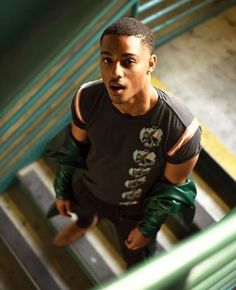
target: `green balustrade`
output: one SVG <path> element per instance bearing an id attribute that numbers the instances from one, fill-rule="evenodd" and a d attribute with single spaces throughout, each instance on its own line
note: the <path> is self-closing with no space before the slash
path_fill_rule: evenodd
<path id="1" fill-rule="evenodd" d="M 107 284 L 94 288 L 97 290 L 118 290 L 122 289 L 139 290 L 165 290 L 169 289 L 188 290 L 222 290 L 227 284 L 231 287 L 236 286 L 235 282 L 236 278 L 236 230 L 235 226 L 236 222 L 236 207 L 220 221 L 203 231 L 196 234 L 174 246 L 169 252 L 158 255 L 126 272 L 119 278 Z"/>

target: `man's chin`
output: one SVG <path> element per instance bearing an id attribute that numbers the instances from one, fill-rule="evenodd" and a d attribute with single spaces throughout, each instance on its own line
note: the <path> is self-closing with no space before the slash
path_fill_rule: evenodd
<path id="1" fill-rule="evenodd" d="M 128 99 L 127 95 L 123 94 L 115 94 L 109 93 L 109 96 L 112 102 L 112 103 L 117 104 L 122 104 L 127 102 L 128 100 Z"/>
<path id="2" fill-rule="evenodd" d="M 119 98 L 110 97 L 111 100 L 114 105 L 121 105 L 127 102 L 126 100 L 118 99 Z"/>

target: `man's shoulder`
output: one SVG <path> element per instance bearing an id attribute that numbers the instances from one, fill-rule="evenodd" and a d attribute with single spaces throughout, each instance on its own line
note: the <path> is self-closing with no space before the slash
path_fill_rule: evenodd
<path id="1" fill-rule="evenodd" d="M 82 92 L 92 91 L 95 90 L 95 91 L 99 89 L 105 89 L 105 87 L 104 83 L 102 79 L 98 79 L 96 80 L 87 82 L 83 84 L 82 84 L 80 88 L 81 88 Z"/>
<path id="2" fill-rule="evenodd" d="M 187 106 L 183 101 L 172 93 L 159 90 L 159 92 L 158 92 L 162 100 L 165 104 L 165 107 L 167 111 L 171 118 L 176 118 L 180 120 L 183 124 L 183 125 L 188 126 L 191 121 L 193 120 L 194 116 L 190 109 Z"/>
<path id="3" fill-rule="evenodd" d="M 102 107 L 103 104 L 106 97 L 107 92 L 103 81 L 100 79 L 98 80 L 97 80 L 85 83 L 80 87 L 80 94 L 77 102 L 73 101 L 72 109 L 77 110 L 75 109 L 79 110 L 79 111 L 82 116 L 85 123 L 88 124 L 92 116 L 94 117 L 97 113 Z"/>
<path id="4" fill-rule="evenodd" d="M 102 102 L 106 96 L 106 89 L 103 81 L 100 79 L 98 80 L 92 81 L 85 83 L 82 86 L 81 84 L 80 103 L 81 109 L 88 108 L 95 105 L 98 105 L 98 103 Z"/>

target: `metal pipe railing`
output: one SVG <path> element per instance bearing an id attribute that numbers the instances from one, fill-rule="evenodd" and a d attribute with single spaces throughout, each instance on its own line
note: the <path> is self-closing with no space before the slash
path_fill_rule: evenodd
<path id="1" fill-rule="evenodd" d="M 223 251 L 220 251 L 214 254 L 206 260 L 199 264 L 194 269 L 190 274 L 187 280 L 187 285 L 188 283 L 189 288 L 193 288 L 200 284 L 204 281 L 204 283 L 209 283 L 213 279 L 218 280 L 215 278 L 222 279 L 221 274 L 226 269 L 227 265 L 229 265 L 236 262 L 235 258 L 236 244 L 236 239 L 233 243 L 226 246 Z M 209 275 L 209 268 L 211 268 L 212 275 Z M 202 289 L 208 289 L 203 287 Z"/>
<path id="2" fill-rule="evenodd" d="M 147 25 L 148 24 L 153 21 L 158 19 L 158 18 L 162 17 L 171 12 L 172 12 L 181 7 L 181 6 L 191 2 L 191 0 L 182 0 L 170 5 L 163 9 L 145 18 L 144 18 L 142 22 Z"/>
<path id="3" fill-rule="evenodd" d="M 153 32 L 155 33 L 161 31 L 163 29 L 167 28 L 167 27 L 172 25 L 181 19 L 188 16 L 201 9 L 214 2 L 214 0 L 206 0 L 208 1 L 204 1 L 204 2 L 194 6 L 172 18 L 166 21 L 162 24 L 159 25 L 152 29 Z"/>
<path id="4" fill-rule="evenodd" d="M 215 283 L 219 284 L 218 277 L 214 277 L 214 269 L 211 258 L 211 256 L 229 247 L 233 259 L 236 259 L 236 251 L 232 252 L 231 245 L 235 246 L 236 228 L 235 229 L 236 219 L 236 208 L 235 208 L 219 222 L 213 225 L 207 229 L 197 234 L 173 247 L 171 251 L 152 258 L 124 274 L 121 278 L 107 285 L 96 288 L 94 289 L 113 290 L 128 289 L 133 290 L 160 289 L 172 289 L 170 288 L 173 284 L 177 290 L 181 284 L 182 289 L 192 289 L 188 287 L 194 286 L 194 279 L 189 281 L 187 277 L 191 277 L 191 271 L 193 270 L 204 261 L 207 262 L 209 267 L 205 269 L 207 277 L 212 276 L 211 286 Z M 223 274 L 229 277 L 228 283 L 229 282 L 236 278 L 236 273 L 232 274 L 231 267 L 228 272 Z M 218 258 L 219 268 L 225 262 Z"/>
<path id="5" fill-rule="evenodd" d="M 222 290 L 222 287 L 226 285 L 232 281 L 232 279 L 236 278 L 236 271 L 235 273 L 236 265 L 236 260 L 234 260 L 229 263 L 229 264 L 222 266 L 222 268 L 217 271 L 205 279 L 206 280 L 201 281 L 193 287 L 187 283 L 188 288 L 187 289 L 199 290 L 206 289 L 212 289 L 212 287 L 217 290 L 221 289 Z M 224 250 L 221 251 L 224 252 Z M 209 271 L 210 270 L 206 271 L 209 272 Z"/>
<path id="6" fill-rule="evenodd" d="M 138 13 L 141 13 L 147 11 L 149 9 L 150 9 L 155 6 L 166 1 L 167 0 L 152 0 L 150 1 L 146 2 L 148 3 L 143 4 L 138 7 Z"/>

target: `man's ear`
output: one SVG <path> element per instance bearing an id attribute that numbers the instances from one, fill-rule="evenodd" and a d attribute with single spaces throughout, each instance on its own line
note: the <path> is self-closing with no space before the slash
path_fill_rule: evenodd
<path id="1" fill-rule="evenodd" d="M 153 53 L 150 57 L 149 62 L 149 71 L 152 72 L 155 68 L 157 64 L 157 56 L 154 54 Z"/>

